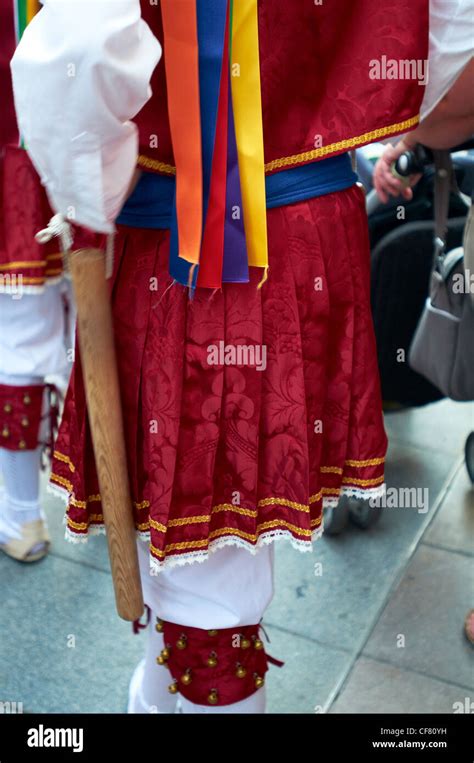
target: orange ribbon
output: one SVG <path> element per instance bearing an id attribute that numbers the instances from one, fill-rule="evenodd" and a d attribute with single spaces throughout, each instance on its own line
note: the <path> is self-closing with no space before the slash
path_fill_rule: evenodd
<path id="1" fill-rule="evenodd" d="M 168 106 L 174 156 L 176 167 L 176 203 L 179 234 L 179 256 L 188 262 L 195 265 L 199 264 L 202 233 L 203 204 L 199 72 L 196 0 L 162 0 L 161 5 L 164 32 L 166 43 L 165 62 L 167 82 Z"/>

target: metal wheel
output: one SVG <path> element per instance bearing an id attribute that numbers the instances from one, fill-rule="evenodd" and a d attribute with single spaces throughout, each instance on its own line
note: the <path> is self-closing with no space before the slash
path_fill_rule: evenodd
<path id="1" fill-rule="evenodd" d="M 368 529 L 376 524 L 380 519 L 383 509 L 382 507 L 376 506 L 371 506 L 367 500 L 360 501 L 349 499 L 349 518 L 352 523 L 361 529 Z"/>
<path id="2" fill-rule="evenodd" d="M 474 485 L 474 432 L 471 432 L 466 441 L 465 448 L 465 462 L 468 473 L 472 484 Z"/>
<path id="3" fill-rule="evenodd" d="M 336 506 L 332 507 L 328 507 L 324 509 L 324 534 L 331 536 L 339 535 L 344 530 L 348 523 L 349 517 L 349 506 L 346 499 L 342 498 Z"/>

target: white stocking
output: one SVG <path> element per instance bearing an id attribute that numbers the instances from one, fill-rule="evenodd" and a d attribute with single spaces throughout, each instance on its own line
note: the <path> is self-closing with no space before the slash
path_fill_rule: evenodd
<path id="1" fill-rule="evenodd" d="M 167 690 L 173 680 L 167 667 L 158 665 L 156 660 L 164 646 L 163 635 L 155 630 L 156 617 L 151 613 L 150 625 L 147 630 L 147 643 L 145 659 L 137 666 L 131 686 L 128 713 L 165 713 L 172 714 L 176 711 L 177 698 Z"/>
<path id="2" fill-rule="evenodd" d="M 44 517 L 39 501 L 39 478 L 41 459 L 41 446 L 34 450 L 14 451 L 0 448 L 0 473 L 3 479 L 3 489 L 0 493 L 0 543 L 6 543 L 13 538 L 20 538 L 22 525 Z M 46 397 L 43 406 L 43 422 L 39 433 L 40 439 L 45 428 L 45 415 L 48 409 Z M 22 386 L 39 381 L 21 378 L 12 382 Z M 40 549 L 42 543 L 32 549 L 33 553 Z"/>

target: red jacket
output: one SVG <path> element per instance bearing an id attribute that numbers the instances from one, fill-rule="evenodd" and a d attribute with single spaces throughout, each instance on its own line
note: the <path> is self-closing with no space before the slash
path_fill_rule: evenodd
<path id="1" fill-rule="evenodd" d="M 371 62 L 393 59 L 397 62 L 411 61 L 426 65 L 428 54 L 429 0 L 323 0 L 320 5 L 310 0 L 259 0 L 259 37 L 264 141 L 266 173 L 334 155 L 374 141 L 404 132 L 416 126 L 424 89 L 415 79 L 371 79 Z M 165 70 L 166 44 L 159 7 L 142 0 L 142 15 L 163 46 L 163 55 L 152 77 L 153 96 L 135 119 L 140 131 L 140 165 L 149 169 L 167 174 L 175 172 L 168 120 Z M 158 148 L 149 148 L 150 135 L 158 135 Z"/>

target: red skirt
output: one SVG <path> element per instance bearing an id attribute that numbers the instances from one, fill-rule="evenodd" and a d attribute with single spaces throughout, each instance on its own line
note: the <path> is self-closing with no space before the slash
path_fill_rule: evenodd
<path id="1" fill-rule="evenodd" d="M 56 238 L 44 246 L 35 241 L 35 234 L 47 225 L 53 215 L 45 191 L 26 151 L 18 146 L 5 146 L 4 156 L 0 160 L 0 282 L 4 291 L 22 290 L 26 293 L 41 293 L 47 285 L 61 280 L 63 276 L 63 262 Z"/>
<path id="2" fill-rule="evenodd" d="M 250 284 L 227 284 L 217 292 L 197 288 L 191 301 L 184 286 L 172 284 L 168 272 L 169 231 L 120 227 L 116 243 L 116 264 L 112 295 L 129 470 L 137 531 L 149 539 L 152 562 L 156 567 L 205 559 L 210 551 L 230 543 L 254 551 L 262 544 L 284 537 L 300 550 L 311 550 L 312 540 L 321 533 L 323 506 L 336 503 L 341 493 L 371 498 L 383 493 L 383 469 L 386 446 L 369 291 L 370 268 L 368 235 L 363 193 L 357 185 L 347 190 L 268 211 L 269 279 L 258 289 L 262 269 L 252 268 Z M 77 540 L 104 529 L 101 502 L 87 417 L 80 360 L 75 362 L 54 458 L 51 482 L 67 498 L 67 536 Z"/>

